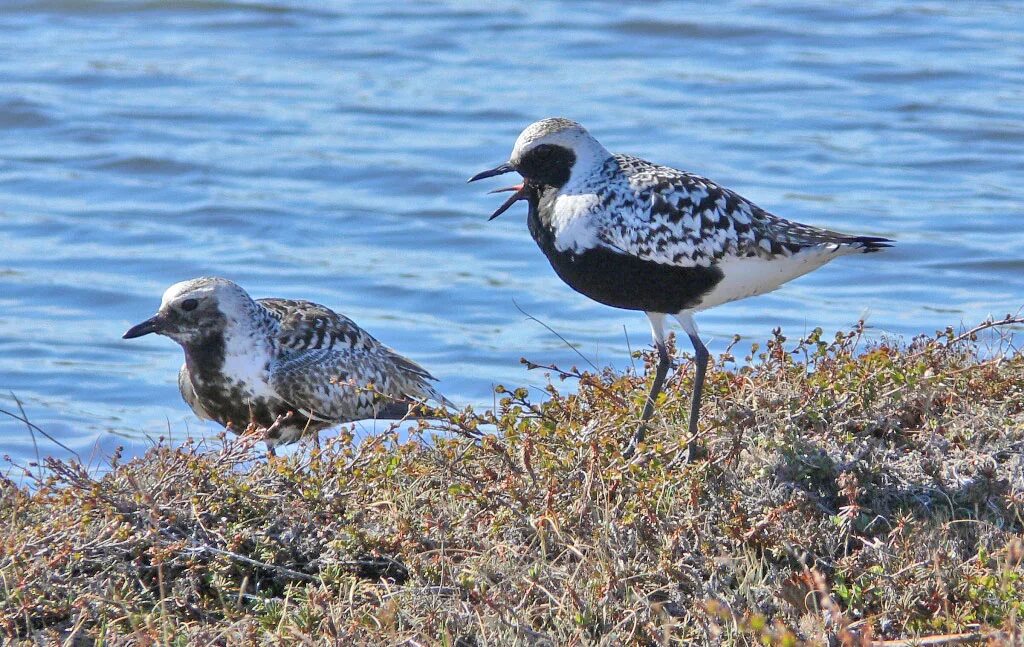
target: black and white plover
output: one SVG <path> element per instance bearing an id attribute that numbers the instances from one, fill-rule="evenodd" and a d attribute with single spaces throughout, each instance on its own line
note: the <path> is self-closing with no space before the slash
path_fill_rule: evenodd
<path id="1" fill-rule="evenodd" d="M 626 450 L 629 456 L 641 440 L 671 362 L 665 344 L 665 318 L 673 315 L 690 338 L 695 351 L 696 367 L 688 433 L 691 439 L 696 439 L 700 400 L 709 354 L 699 336 L 693 313 L 731 301 L 768 292 L 844 254 L 874 252 L 890 245 L 888 238 L 853 236 L 788 221 L 770 214 L 734 192 L 700 176 L 626 155 L 610 153 L 579 124 L 564 118 L 548 118 L 529 125 L 518 137 L 509 161 L 470 178 L 470 182 L 515 171 L 525 179 L 521 185 L 497 190 L 514 192 L 490 218 L 495 219 L 520 199 L 529 202 L 528 229 L 560 278 L 577 291 L 601 303 L 647 313 L 660 360 L 638 429 Z M 694 443 L 689 443 L 689 457 L 693 459 Z"/>
<path id="2" fill-rule="evenodd" d="M 171 338 L 184 348 L 185 360 L 177 377 L 182 397 L 200 418 L 214 420 L 239 434 L 253 424 L 265 431 L 265 441 L 271 454 L 276 444 L 285 444 L 339 423 L 365 419 L 400 419 L 409 414 L 409 406 L 429 399 L 446 406 L 451 404 L 429 383 L 435 379 L 419 365 L 380 343 L 347 317 L 310 301 L 271 298 L 254 300 L 240 286 L 226 279 L 206 277 L 176 283 L 166 290 L 157 314 L 123 333 L 126 340 L 155 332 Z"/>

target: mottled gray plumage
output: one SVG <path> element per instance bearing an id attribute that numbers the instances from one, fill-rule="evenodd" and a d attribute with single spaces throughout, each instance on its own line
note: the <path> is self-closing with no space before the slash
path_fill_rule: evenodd
<path id="1" fill-rule="evenodd" d="M 183 346 L 186 360 L 179 373 L 179 387 L 184 399 L 198 416 L 220 422 L 238 433 L 253 423 L 268 430 L 267 446 L 296 441 L 302 435 L 339 423 L 370 418 L 394 419 L 407 415 L 410 404 L 430 400 L 445 405 L 451 404 L 429 383 L 435 379 L 423 368 L 379 342 L 350 319 L 323 306 L 308 301 L 271 298 L 254 300 L 238 285 L 221 278 L 201 278 L 176 284 L 167 290 L 157 316 L 125 333 L 128 338 L 154 331 L 170 337 Z M 283 415 L 291 415 L 285 423 L 273 424 Z"/>

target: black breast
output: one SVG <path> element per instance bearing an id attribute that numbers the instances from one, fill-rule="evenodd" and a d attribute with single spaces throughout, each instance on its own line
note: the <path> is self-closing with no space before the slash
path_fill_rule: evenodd
<path id="1" fill-rule="evenodd" d="M 649 261 L 601 247 L 596 247 L 576 253 L 559 251 L 555 247 L 550 215 L 557 192 L 556 187 L 537 187 L 529 198 L 528 226 L 532 236 L 562 280 L 575 290 L 602 304 L 625 309 L 672 314 L 698 305 L 702 299 L 724 276 L 718 267 L 681 267 Z"/>
<path id="2" fill-rule="evenodd" d="M 282 401 L 274 399 L 253 398 L 243 384 L 223 372 L 225 347 L 223 335 L 219 332 L 208 336 L 198 343 L 188 345 L 185 349 L 186 364 L 196 397 L 204 411 L 217 422 L 240 434 L 252 423 L 264 428 L 273 424 L 279 416 L 287 414 L 291 409 Z M 308 418 L 294 411 L 287 426 L 305 428 L 309 422 Z M 321 429 L 324 424 L 315 422 L 308 426 L 312 429 Z"/>

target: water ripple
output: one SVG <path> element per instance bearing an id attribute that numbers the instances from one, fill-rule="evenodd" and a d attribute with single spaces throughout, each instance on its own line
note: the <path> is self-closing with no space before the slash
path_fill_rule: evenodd
<path id="1" fill-rule="evenodd" d="M 382 340 L 427 365 L 455 401 L 491 404 L 493 383 L 543 385 L 543 376 L 522 371 L 519 357 L 572 365 L 576 353 L 520 312 L 519 307 L 550 325 L 596 362 L 628 367 L 627 347 L 642 347 L 649 338 L 644 317 L 595 305 L 560 283 L 528 236 L 521 207 L 487 223 L 496 201 L 465 177 L 506 158 L 519 129 L 540 116 L 565 115 L 581 120 L 610 147 L 708 175 L 780 215 L 839 229 L 894 237 L 900 244 L 882 256 L 843 259 L 774 293 L 700 315 L 703 334 L 715 352 L 739 333 L 752 342 L 776 327 L 839 329 L 869 311 L 873 331 L 909 335 L 1018 310 L 1024 301 L 1020 186 L 1024 185 L 1024 17 L 1012 3 L 858 2 L 732 0 L 724 3 L 506 2 L 480 7 L 452 1 L 400 5 L 302 0 L 10 0 L 0 14 L 0 250 L 0 392 L 17 392 L 34 420 L 78 450 L 103 450 L 150 435 L 210 432 L 181 403 L 174 384 L 181 351 L 167 339 L 120 340 L 125 327 L 152 313 L 169 283 L 206 273 L 232 276 L 257 295 L 310 298 L 347 312 Z M 32 454 L 31 442 L 17 425 L 0 419 L 5 452 L 22 460 Z"/>

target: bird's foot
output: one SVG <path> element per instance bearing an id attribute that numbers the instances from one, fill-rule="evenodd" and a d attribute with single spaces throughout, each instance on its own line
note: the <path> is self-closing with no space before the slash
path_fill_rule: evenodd
<path id="1" fill-rule="evenodd" d="M 685 450 L 681 449 L 666 467 L 666 471 L 681 465 L 693 464 L 708 457 L 707 448 L 702 444 L 697 442 L 696 438 L 691 438 L 687 444 Z"/>
<path id="2" fill-rule="evenodd" d="M 646 406 L 640 421 L 624 448 L 622 457 L 628 461 L 634 458 L 641 444 L 645 442 L 652 429 L 651 422 L 654 413 L 653 406 L 649 402 L 647 408 Z"/>
<path id="3" fill-rule="evenodd" d="M 648 430 L 646 422 L 642 422 L 638 428 L 636 429 L 624 448 L 622 455 L 624 460 L 629 461 L 634 457 L 639 446 L 643 442 Z"/>

